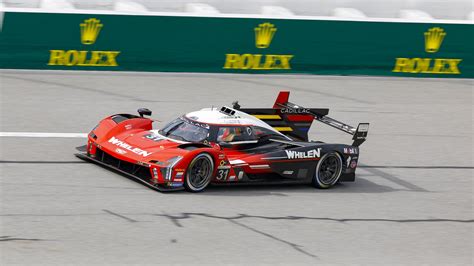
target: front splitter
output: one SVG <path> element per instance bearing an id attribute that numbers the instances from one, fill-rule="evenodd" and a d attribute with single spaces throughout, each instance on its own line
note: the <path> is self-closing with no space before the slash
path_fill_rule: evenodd
<path id="1" fill-rule="evenodd" d="M 87 155 L 87 153 L 75 153 L 74 155 L 79 158 L 86 161 L 92 162 L 101 166 L 109 169 L 125 176 L 141 183 L 154 190 L 162 192 L 166 192 L 179 191 L 184 190 L 184 187 L 176 187 L 170 188 L 161 186 L 157 186 L 129 173 L 110 165 L 104 163 L 98 160 Z"/>

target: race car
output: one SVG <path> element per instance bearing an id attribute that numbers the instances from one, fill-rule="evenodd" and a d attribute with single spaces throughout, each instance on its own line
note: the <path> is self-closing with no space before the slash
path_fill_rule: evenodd
<path id="1" fill-rule="evenodd" d="M 231 107 L 207 108 L 180 116 L 160 129 L 153 129 L 154 120 L 144 116 L 151 116 L 152 112 L 145 108 L 138 109 L 139 116 L 131 114 L 117 114 L 104 118 L 88 135 L 87 145 L 82 147 L 83 152 L 76 154 L 79 158 L 102 165 L 141 182 L 150 187 L 159 191 L 173 191 L 185 189 L 191 192 L 201 192 L 210 184 L 279 184 L 308 183 L 318 188 L 327 189 L 339 182 L 354 181 L 359 155 L 359 146 L 366 140 L 369 123 L 360 123 L 357 128 L 328 117 L 329 108 L 306 108 L 289 102 L 289 91 L 281 91 L 278 96 L 273 108 L 242 108 L 237 101 Z M 334 144 L 308 140 L 308 132 L 314 120 L 319 121 L 354 136 L 352 145 Z"/>

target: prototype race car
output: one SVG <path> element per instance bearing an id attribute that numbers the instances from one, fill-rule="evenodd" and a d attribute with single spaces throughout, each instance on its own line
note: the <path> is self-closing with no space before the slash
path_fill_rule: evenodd
<path id="1" fill-rule="evenodd" d="M 359 146 L 366 140 L 369 124 L 361 123 L 355 128 L 327 116 L 329 109 L 307 108 L 288 102 L 290 92 L 280 92 L 273 108 L 246 109 L 234 102 L 233 107 L 207 108 L 178 117 L 159 130 L 152 127 L 154 121 L 143 116 L 151 116 L 151 111 L 145 108 L 138 109 L 139 116 L 128 114 L 115 114 L 104 119 L 88 134 L 88 141 L 83 152 L 75 154 L 80 158 L 103 165 L 135 179 L 158 191 L 171 191 L 185 189 L 192 192 L 200 192 L 210 184 L 275 183 L 312 183 L 315 187 L 326 189 L 339 182 L 354 181 L 359 155 Z M 352 135 L 354 141 L 352 145 L 323 143 L 319 141 L 308 141 L 308 131 L 314 119 Z"/>

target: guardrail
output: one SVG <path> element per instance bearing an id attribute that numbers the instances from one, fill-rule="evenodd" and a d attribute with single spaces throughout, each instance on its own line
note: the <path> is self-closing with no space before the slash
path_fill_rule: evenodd
<path id="1" fill-rule="evenodd" d="M 296 17 L 291 19 L 244 17 L 216 15 L 212 17 L 196 16 L 183 16 L 175 14 L 148 15 L 112 14 L 105 12 L 99 14 L 19 12 L 6 10 L 4 16 L 3 27 L 0 37 L 0 68 L 141 71 L 206 72 L 231 73 L 300 73 L 340 75 L 372 75 L 426 77 L 451 77 L 474 78 L 474 56 L 471 50 L 474 46 L 473 23 L 450 21 L 431 23 L 391 21 L 383 21 L 371 19 L 347 20 Z"/>

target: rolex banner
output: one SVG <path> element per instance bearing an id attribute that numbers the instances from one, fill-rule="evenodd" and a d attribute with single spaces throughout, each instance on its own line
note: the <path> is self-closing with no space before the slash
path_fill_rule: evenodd
<path id="1" fill-rule="evenodd" d="M 246 73 L 300 73 L 346 75 L 379 75 L 390 76 L 474 78 L 474 24 L 450 24 L 330 21 L 320 20 L 231 18 L 219 17 L 213 18 L 197 17 L 150 16 L 7 12 L 4 16 L 3 26 L 0 36 L 0 68 L 33 69 L 147 71 Z"/>

